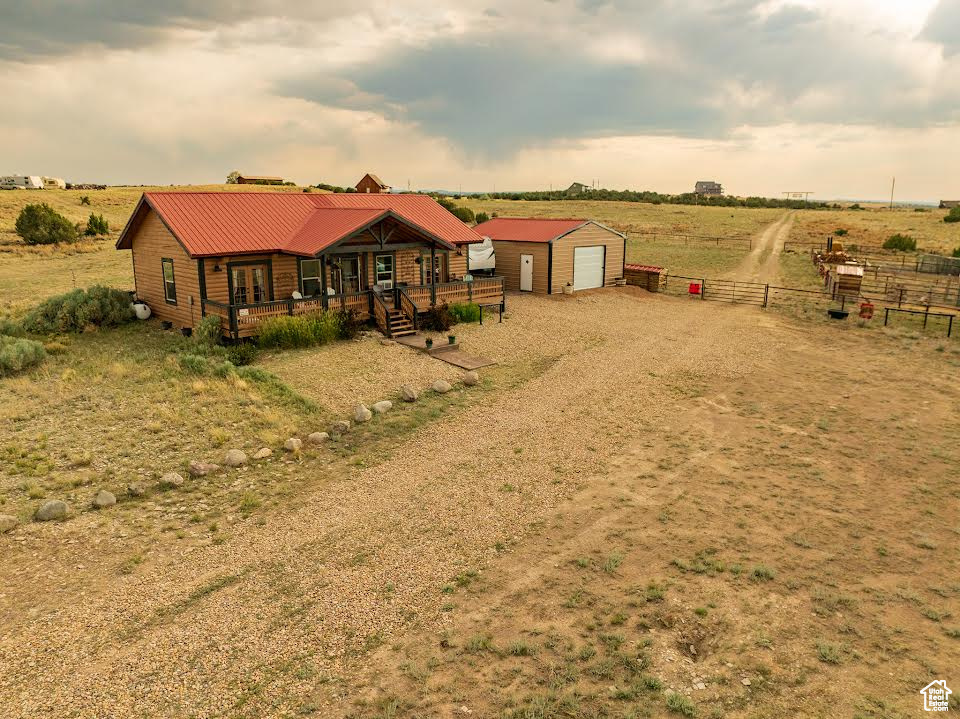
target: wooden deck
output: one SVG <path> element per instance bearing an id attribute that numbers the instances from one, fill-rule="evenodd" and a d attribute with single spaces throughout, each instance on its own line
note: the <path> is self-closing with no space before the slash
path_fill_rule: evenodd
<path id="1" fill-rule="evenodd" d="M 352 310 L 360 320 L 374 319 L 379 329 L 389 336 L 393 336 L 392 330 L 399 316 L 406 318 L 413 327 L 417 327 L 418 316 L 435 304 L 473 303 L 483 306 L 498 306 L 502 309 L 505 301 L 502 278 L 479 278 L 471 282 L 451 282 L 434 285 L 402 286 L 375 296 L 372 290 L 355 293 L 331 295 L 306 299 L 289 299 L 254 304 L 228 305 L 210 300 L 202 300 L 203 315 L 215 315 L 221 318 L 224 335 L 236 339 L 255 335 L 263 322 L 273 317 L 302 315 L 345 309 Z"/>

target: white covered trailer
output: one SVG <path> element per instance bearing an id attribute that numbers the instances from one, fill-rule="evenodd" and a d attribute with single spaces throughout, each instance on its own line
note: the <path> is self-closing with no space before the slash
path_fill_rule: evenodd
<path id="1" fill-rule="evenodd" d="M 485 271 L 490 271 L 492 274 L 495 269 L 495 252 L 493 244 L 489 237 L 484 237 L 483 242 L 468 245 L 468 272 Z"/>
<path id="2" fill-rule="evenodd" d="M 0 177 L 0 189 L 43 189 L 43 182 L 40 176 L 28 176 L 13 175 L 9 176 L 4 176 Z"/>
<path id="3" fill-rule="evenodd" d="M 43 176 L 41 178 L 44 189 L 66 189 L 66 182 L 61 178 Z"/>

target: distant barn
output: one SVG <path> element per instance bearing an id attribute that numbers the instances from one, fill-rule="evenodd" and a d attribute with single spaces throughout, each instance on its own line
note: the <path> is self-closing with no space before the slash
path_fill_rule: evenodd
<path id="1" fill-rule="evenodd" d="M 368 173 L 356 184 L 355 189 L 360 193 L 390 193 L 392 188 L 384 183 L 376 174 Z"/>
<path id="2" fill-rule="evenodd" d="M 570 195 L 574 195 L 581 194 L 590 189 L 590 187 L 583 183 L 578 182 L 574 182 L 565 190 L 565 194 Z"/>
<path id="3" fill-rule="evenodd" d="M 951 209 L 956 207 L 960 207 L 960 200 L 941 200 L 939 206 L 940 209 Z"/>
<path id="4" fill-rule="evenodd" d="M 261 176 L 240 174 L 237 179 L 237 184 L 279 185 L 284 184 L 284 180 L 282 177 L 272 176 Z"/>

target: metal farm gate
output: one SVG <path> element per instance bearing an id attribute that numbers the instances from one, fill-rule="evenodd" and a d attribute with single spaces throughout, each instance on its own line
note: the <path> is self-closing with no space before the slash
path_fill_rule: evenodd
<path id="1" fill-rule="evenodd" d="M 698 278 L 673 275 L 666 275 L 662 291 L 677 296 L 685 295 L 705 301 L 714 301 L 753 305 L 761 307 L 767 307 L 769 288 L 768 284 L 733 280 Z"/>

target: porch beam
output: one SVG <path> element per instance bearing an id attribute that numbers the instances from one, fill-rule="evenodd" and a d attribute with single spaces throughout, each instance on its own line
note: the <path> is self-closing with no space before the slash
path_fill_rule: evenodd
<path id="1" fill-rule="evenodd" d="M 327 278 L 326 277 L 326 261 L 327 259 L 325 254 L 319 255 L 321 270 L 321 294 L 322 304 L 325 310 L 328 305 Z"/>
<path id="2" fill-rule="evenodd" d="M 432 243 L 430 249 L 430 257 L 431 257 L 429 270 L 430 276 L 431 302 L 431 306 L 436 306 L 436 284 L 437 276 L 435 272 L 436 247 L 436 243 Z"/>

